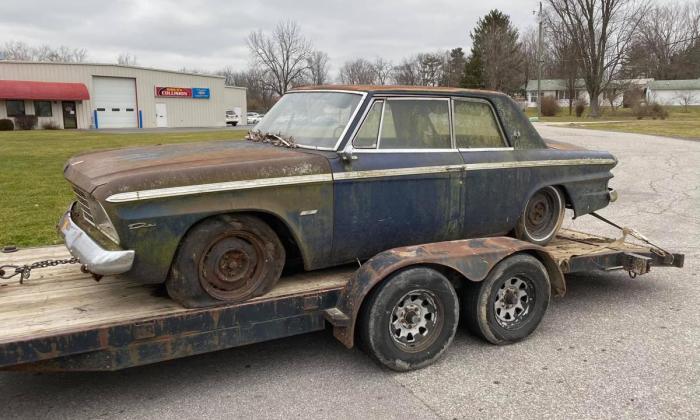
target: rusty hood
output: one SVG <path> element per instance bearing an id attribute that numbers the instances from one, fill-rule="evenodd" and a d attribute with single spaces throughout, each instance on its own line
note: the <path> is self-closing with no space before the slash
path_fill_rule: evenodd
<path id="1" fill-rule="evenodd" d="M 330 173 L 330 164 L 324 156 L 307 151 L 241 141 L 219 141 L 213 142 L 160 145 L 85 153 L 72 158 L 65 164 L 64 175 L 69 182 L 83 190 L 94 194 L 99 199 L 118 193 L 220 182 Z"/>

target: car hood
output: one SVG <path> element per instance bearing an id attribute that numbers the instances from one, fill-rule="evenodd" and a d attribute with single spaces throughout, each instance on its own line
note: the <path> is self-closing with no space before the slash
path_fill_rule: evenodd
<path id="1" fill-rule="evenodd" d="M 330 166 L 326 157 L 310 151 L 280 147 L 243 141 L 222 141 L 214 142 L 153 146 L 102 151 L 78 155 L 67 161 L 63 174 L 70 183 L 102 200 L 112 194 L 152 189 L 195 185 L 220 182 L 330 173 Z"/>

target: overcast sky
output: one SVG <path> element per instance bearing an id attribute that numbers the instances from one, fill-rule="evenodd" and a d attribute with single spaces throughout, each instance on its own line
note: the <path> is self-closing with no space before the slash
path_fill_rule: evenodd
<path id="1" fill-rule="evenodd" d="M 88 60 L 99 62 L 115 62 L 119 53 L 128 52 L 136 56 L 138 64 L 143 66 L 170 69 L 190 68 L 213 71 L 228 65 L 237 70 L 246 68 L 250 59 L 245 39 L 252 30 L 271 28 L 278 20 L 289 19 L 299 23 L 305 36 L 311 40 L 315 47 L 329 53 L 334 71 L 346 60 L 361 56 L 369 58 L 382 56 L 397 62 L 403 57 L 416 53 L 462 46 L 467 53 L 470 45 L 468 34 L 479 17 L 495 7 L 507 14 L 521 31 L 535 24 L 533 13 L 539 2 L 535 0 L 493 0 L 485 1 L 451 0 L 389 1 L 375 0 L 315 1 L 309 0 L 239 1 L 207 0 L 171 1 L 157 0 L 69 1 L 42 0 L 4 0 L 0 18 L 0 41 L 18 40 L 33 44 L 63 45 L 88 49 Z"/>

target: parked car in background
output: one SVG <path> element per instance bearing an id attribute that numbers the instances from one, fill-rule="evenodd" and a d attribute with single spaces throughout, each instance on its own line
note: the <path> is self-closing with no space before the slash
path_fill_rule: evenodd
<path id="1" fill-rule="evenodd" d="M 237 126 L 240 120 L 240 116 L 234 111 L 226 111 L 225 117 L 225 121 L 227 125 Z"/>
<path id="2" fill-rule="evenodd" d="M 553 239 L 561 225 L 565 208 L 571 208 L 576 217 L 601 209 L 616 198 L 607 185 L 617 160 L 608 152 L 546 144 L 513 100 L 501 93 L 451 88 L 368 86 L 298 88 L 283 96 L 245 141 L 166 145 L 86 153 L 70 159 L 63 172 L 78 196 L 60 225 L 70 249 L 95 274 L 125 274 L 146 283 L 165 283 L 171 297 L 189 307 L 213 305 L 220 301 L 239 302 L 272 290 L 286 265 L 312 270 L 363 260 L 389 248 L 457 239 L 511 234 L 540 246 Z"/>
<path id="3" fill-rule="evenodd" d="M 247 124 L 250 125 L 254 125 L 258 123 L 262 119 L 262 115 L 258 113 L 254 112 L 248 112 L 247 115 Z"/>

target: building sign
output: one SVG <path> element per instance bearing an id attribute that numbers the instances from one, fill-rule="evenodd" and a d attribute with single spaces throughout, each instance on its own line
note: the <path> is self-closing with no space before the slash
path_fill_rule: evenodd
<path id="1" fill-rule="evenodd" d="M 192 88 L 192 97 L 194 98 L 205 99 L 209 99 L 210 97 L 210 89 L 208 88 Z"/>
<path id="2" fill-rule="evenodd" d="M 210 88 L 193 88 L 171 87 L 161 87 L 155 86 L 155 97 L 168 97 L 185 98 L 206 99 L 210 98 Z"/>

